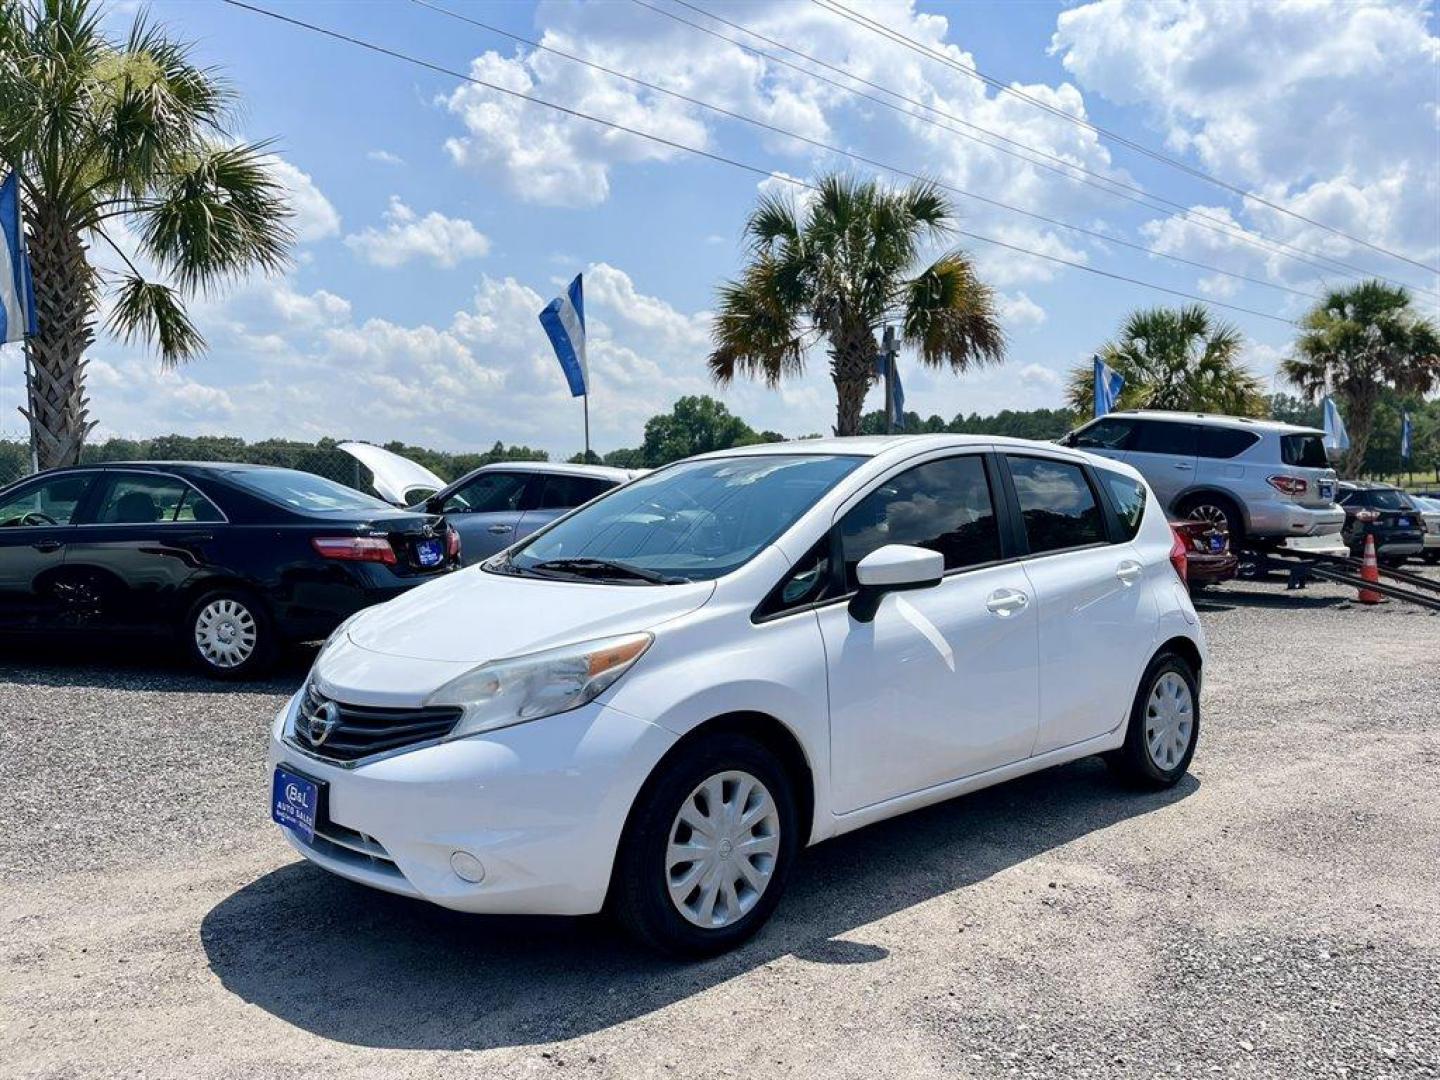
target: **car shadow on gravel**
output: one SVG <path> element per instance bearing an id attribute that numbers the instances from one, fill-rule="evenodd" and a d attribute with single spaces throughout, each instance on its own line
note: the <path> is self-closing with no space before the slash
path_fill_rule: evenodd
<path id="1" fill-rule="evenodd" d="M 315 658 L 315 646 L 297 646 L 285 651 L 263 678 L 233 682 L 211 679 L 186 664 L 166 643 L 147 640 L 112 642 L 102 652 L 93 645 L 62 639 L 0 640 L 0 684 L 8 684 L 187 693 L 289 693 L 299 687 Z"/>
<path id="2" fill-rule="evenodd" d="M 291 1024 L 328 1039 L 370 1047 L 424 1049 L 483 1049 L 567 1040 L 643 1016 L 789 954 L 817 964 L 864 964 L 888 957 L 886 947 L 844 940 L 844 934 L 905 908 L 957 891 L 956 924 L 964 923 L 965 888 L 1019 863 L 1118 822 L 1163 809 L 1193 793 L 1200 784 L 1190 775 L 1169 792 L 1137 793 L 1116 785 L 1099 759 L 1090 758 L 863 829 L 806 851 L 797 863 L 784 900 L 768 926 L 743 949 L 712 960 L 684 965 L 640 951 L 601 918 L 569 919 L 464 915 L 354 885 L 300 861 L 280 868 L 223 899 L 203 920 L 200 937 L 212 969 L 229 991 Z"/>

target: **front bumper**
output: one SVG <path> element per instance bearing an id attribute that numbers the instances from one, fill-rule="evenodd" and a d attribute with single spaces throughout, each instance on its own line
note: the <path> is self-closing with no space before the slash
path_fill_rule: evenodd
<path id="1" fill-rule="evenodd" d="M 599 911 L 603 905 L 616 849 L 630 806 L 647 776 L 677 738 L 660 727 L 599 704 L 490 733 L 424 747 L 348 767 L 309 756 L 286 739 L 299 695 L 276 716 L 268 754 L 271 767 L 279 763 L 325 784 L 321 827 L 313 844 L 284 828 L 287 839 L 302 856 L 335 874 L 386 891 L 422 898 L 454 910 L 491 913 L 580 915 Z M 462 879 L 451 866 L 456 851 L 476 858 L 485 871 L 479 883 Z"/>

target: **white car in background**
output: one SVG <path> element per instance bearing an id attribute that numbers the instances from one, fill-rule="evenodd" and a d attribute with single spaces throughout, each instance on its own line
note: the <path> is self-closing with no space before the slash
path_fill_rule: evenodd
<path id="1" fill-rule="evenodd" d="M 1411 496 L 1419 508 L 1426 528 L 1423 544 L 1422 558 L 1428 563 L 1440 563 L 1440 499 L 1422 496 Z"/>
<path id="2" fill-rule="evenodd" d="M 351 880 L 463 911 L 578 915 L 610 907 L 640 940 L 673 954 L 706 955 L 738 945 L 772 914 L 800 848 L 907 811 L 1087 755 L 1103 754 L 1125 778 L 1148 788 L 1175 785 L 1187 771 L 1199 732 L 1205 641 L 1183 581 L 1185 554 L 1148 487 L 1130 467 L 1045 443 L 951 435 L 820 440 L 722 451 L 663 467 L 576 510 L 505 553 L 354 616 L 324 646 L 304 687 L 276 716 L 270 742 L 272 815 L 304 858 Z"/>

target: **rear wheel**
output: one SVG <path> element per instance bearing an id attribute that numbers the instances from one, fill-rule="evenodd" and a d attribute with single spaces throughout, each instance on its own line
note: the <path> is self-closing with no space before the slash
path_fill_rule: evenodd
<path id="1" fill-rule="evenodd" d="M 1124 745 L 1106 757 L 1115 772 L 1137 786 L 1159 789 L 1172 786 L 1187 772 L 1197 744 L 1200 728 L 1198 685 L 1194 671 L 1185 659 L 1173 653 L 1162 653 L 1152 661 L 1141 680 L 1134 702 Z"/>
<path id="2" fill-rule="evenodd" d="M 1228 533 L 1231 550 L 1237 550 L 1244 535 L 1243 521 L 1237 507 L 1230 500 L 1218 495 L 1201 494 L 1188 497 L 1179 504 L 1176 511 L 1179 515 L 1190 520 L 1206 522 L 1217 528 L 1223 529 Z"/>
<path id="3" fill-rule="evenodd" d="M 220 589 L 201 596 L 190 608 L 181 631 L 183 642 L 193 662 L 210 677 L 221 679 L 240 679 L 252 677 L 264 671 L 272 661 L 275 653 L 274 630 L 263 604 L 248 591 L 237 589 Z"/>
<path id="4" fill-rule="evenodd" d="M 714 955 L 737 946 L 759 929 L 777 905 L 798 845 L 799 823 L 791 784 L 779 760 L 763 745 L 742 736 L 726 734 L 704 739 L 683 750 L 641 793 L 621 841 L 611 892 L 611 907 L 622 925 L 643 944 L 673 955 L 691 957 Z"/>

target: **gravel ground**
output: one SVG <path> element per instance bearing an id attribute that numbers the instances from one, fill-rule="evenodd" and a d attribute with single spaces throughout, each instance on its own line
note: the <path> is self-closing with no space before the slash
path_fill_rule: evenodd
<path id="1" fill-rule="evenodd" d="M 867 1077 L 1440 1076 L 1440 738 L 1440 619 L 1399 604 L 1360 609 L 1339 588 L 1233 585 L 1200 604 L 1213 653 L 1204 696 L 1204 734 L 1190 777 L 1171 793 L 1138 796 L 1116 788 L 1096 761 L 1081 762 L 873 827 L 807 852 L 773 923 L 740 953 L 682 967 L 637 952 L 597 920 L 476 919 L 365 891 L 297 862 L 266 819 L 265 723 L 304 671 L 302 656 L 266 685 L 222 689 L 138 656 L 74 670 L 29 655 L 0 668 L 0 1076 L 347 1077 L 505 1076 L 660 1077 Z"/>

